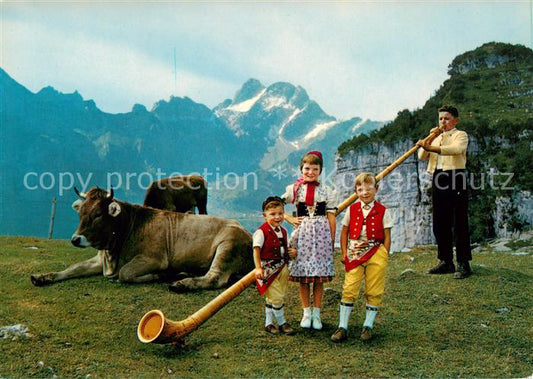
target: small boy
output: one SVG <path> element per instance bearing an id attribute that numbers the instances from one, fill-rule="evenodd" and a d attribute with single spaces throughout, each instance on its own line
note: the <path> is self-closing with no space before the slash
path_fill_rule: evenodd
<path id="1" fill-rule="evenodd" d="M 288 247 L 287 232 L 281 225 L 284 220 L 284 201 L 276 196 L 267 198 L 262 204 L 263 216 L 266 221 L 253 235 L 253 250 L 257 288 L 261 296 L 265 295 L 266 304 L 265 311 L 266 318 L 265 323 L 265 332 L 272 334 L 281 333 L 292 336 L 295 332 L 285 320 L 283 311 L 284 301 L 288 286 L 288 261 L 296 257 L 296 249 Z M 278 329 L 274 324 L 274 317 L 277 321 Z"/>
<path id="2" fill-rule="evenodd" d="M 386 208 L 374 199 L 378 189 L 375 177 L 369 173 L 361 173 L 355 179 L 355 189 L 359 199 L 351 206 L 344 216 L 340 242 L 346 272 L 340 306 L 339 327 L 331 337 L 332 342 L 340 342 L 347 339 L 347 331 L 349 318 L 359 291 L 360 284 L 364 278 L 365 284 L 366 316 L 360 337 L 364 341 L 370 340 L 372 336 L 372 330 L 375 318 L 384 293 L 385 276 L 390 246 L 390 229 L 392 225 L 392 219 Z"/>

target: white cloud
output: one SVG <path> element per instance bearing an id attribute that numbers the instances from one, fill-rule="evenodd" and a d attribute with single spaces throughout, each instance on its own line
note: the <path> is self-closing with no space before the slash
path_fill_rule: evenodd
<path id="1" fill-rule="evenodd" d="M 30 82 L 29 89 L 35 92 L 45 86 L 50 85 L 63 92 L 68 93 L 78 90 L 87 99 L 94 99 L 100 108 L 108 112 L 128 112 L 134 103 L 141 103 L 150 108 L 158 100 L 167 98 L 172 95 L 187 96 L 209 102 L 222 101 L 214 96 L 204 96 L 213 93 L 219 94 L 231 88 L 233 84 L 185 71 L 178 71 L 176 82 L 172 61 L 165 63 L 136 51 L 128 46 L 111 40 L 92 39 L 90 35 L 76 34 L 67 38 L 56 31 L 44 30 L 43 26 L 18 22 L 7 22 L 5 26 L 12 38 L 4 39 L 2 50 L 2 67 L 17 80 L 23 84 Z M 44 62 L 41 66 L 35 62 Z"/>
<path id="2" fill-rule="evenodd" d="M 86 98 L 93 98 L 101 109 L 109 112 L 128 111 L 134 103 L 141 103 L 150 108 L 153 103 L 171 95 L 188 96 L 211 107 L 232 96 L 246 80 L 253 77 L 268 85 L 280 80 L 304 87 L 312 98 L 329 114 L 344 119 L 356 116 L 381 120 L 393 118 L 400 109 L 420 107 L 445 79 L 447 66 L 456 55 L 490 41 L 531 44 L 531 29 L 528 2 L 440 2 L 342 2 L 308 3 L 204 2 L 110 3 L 66 2 L 60 6 L 49 3 L 5 3 L 2 18 L 2 67 L 19 82 L 35 92 L 48 84 L 64 92 L 78 90 Z M 177 90 L 174 81 L 172 51 L 177 50 L 178 67 Z"/>

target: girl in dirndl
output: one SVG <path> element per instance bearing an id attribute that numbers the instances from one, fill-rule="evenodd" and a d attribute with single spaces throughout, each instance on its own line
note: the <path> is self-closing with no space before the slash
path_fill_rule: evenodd
<path id="1" fill-rule="evenodd" d="M 302 328 L 321 330 L 322 326 L 320 315 L 324 283 L 331 281 L 335 273 L 333 257 L 333 251 L 336 227 L 335 216 L 336 206 L 334 193 L 332 189 L 318 181 L 323 167 L 323 161 L 322 154 L 317 151 L 310 151 L 302 157 L 300 165 L 301 177 L 294 183 L 287 186 L 285 194 L 281 197 L 287 202 L 295 203 L 297 217 L 296 228 L 291 239 L 295 243 L 298 253 L 297 257 L 289 263 L 289 281 L 299 282 L 299 294 L 303 310 L 303 316 L 300 324 Z M 311 283 L 313 288 L 313 308 L 311 308 Z"/>

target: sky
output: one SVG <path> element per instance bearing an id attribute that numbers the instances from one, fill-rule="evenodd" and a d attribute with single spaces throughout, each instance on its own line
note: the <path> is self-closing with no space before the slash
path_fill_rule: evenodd
<path id="1" fill-rule="evenodd" d="M 302 87 L 328 114 L 343 120 L 358 117 L 384 121 L 393 119 L 400 110 L 420 108 L 448 77 L 448 66 L 456 56 L 492 41 L 520 44 L 532 48 L 532 0 L 512 1 L 333 1 L 270 2 L 264 1 L 112 1 L 0 1 L 1 23 L 1 50 L 0 65 L 10 76 L 34 93 L 49 85 L 64 93 L 78 92 L 87 100 L 92 99 L 101 110 L 111 113 L 129 112 L 136 103 L 143 104 L 150 110 L 157 101 L 186 96 L 211 108 L 234 95 L 247 79 L 254 78 L 267 86 L 277 82 L 288 82 Z"/>

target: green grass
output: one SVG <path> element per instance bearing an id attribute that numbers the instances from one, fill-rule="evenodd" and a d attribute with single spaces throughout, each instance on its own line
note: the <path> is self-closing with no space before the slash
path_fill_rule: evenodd
<path id="1" fill-rule="evenodd" d="M 189 336 L 181 350 L 169 345 L 143 344 L 137 340 L 136 329 L 140 318 L 150 309 L 161 309 L 169 319 L 182 320 L 197 310 L 222 291 L 204 291 L 188 294 L 169 293 L 165 284 L 126 285 L 96 277 L 72 280 L 41 288 L 34 287 L 29 280 L 30 274 L 57 270 L 96 254 L 92 249 L 81 250 L 71 247 L 68 242 L 22 237 L 0 237 L 0 326 L 23 323 L 35 337 L 15 340 L 0 339 L 0 378 L 48 378 L 54 375 L 63 378 L 137 377 L 141 378 L 174 377 L 448 377 L 527 377 L 533 373 L 532 340 L 532 255 L 513 256 L 509 254 L 487 252 L 474 255 L 473 266 L 476 275 L 461 282 L 448 276 L 429 276 L 423 272 L 436 261 L 433 247 L 421 247 L 408 254 L 395 254 L 390 257 L 386 296 L 375 325 L 375 339 L 365 344 L 357 338 L 364 314 L 361 298 L 351 317 L 348 342 L 334 345 L 328 338 L 336 328 L 343 273 L 339 263 L 336 279 L 327 285 L 322 312 L 324 331 L 300 331 L 294 337 L 266 335 L 262 330 L 264 320 L 263 301 L 254 288 L 249 288 Z M 293 326 L 297 327 L 301 313 L 296 285 L 292 285 L 285 315 Z M 400 275 L 405 269 L 413 269 L 415 273 Z M 503 307 L 508 309 L 508 313 L 497 313 Z M 25 249 L 34 245 L 38 250 Z"/>

